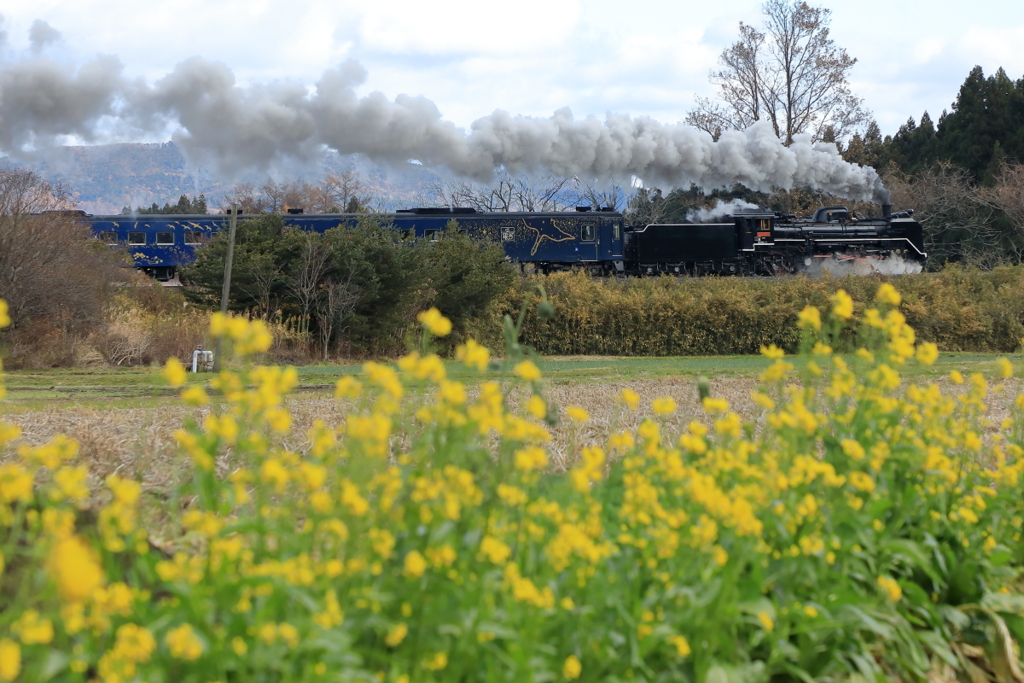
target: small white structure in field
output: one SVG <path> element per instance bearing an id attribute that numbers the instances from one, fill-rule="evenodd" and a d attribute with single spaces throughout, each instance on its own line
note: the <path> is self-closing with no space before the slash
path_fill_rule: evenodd
<path id="1" fill-rule="evenodd" d="M 193 354 L 191 369 L 193 373 L 198 372 L 206 372 L 213 371 L 214 367 L 214 355 L 212 350 L 204 350 L 201 345 L 196 348 Z"/>

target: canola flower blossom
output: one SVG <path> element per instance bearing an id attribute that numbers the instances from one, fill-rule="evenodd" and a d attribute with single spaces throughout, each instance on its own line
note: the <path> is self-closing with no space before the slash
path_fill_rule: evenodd
<path id="1" fill-rule="evenodd" d="M 429 310 L 422 312 L 417 315 L 417 320 L 423 324 L 426 329 L 435 336 L 440 337 L 444 337 L 451 333 L 452 329 L 452 324 L 450 320 L 442 315 L 437 308 L 430 308 Z"/>
<path id="2" fill-rule="evenodd" d="M 607 438 L 581 434 L 590 415 L 576 405 L 564 409 L 580 448 L 563 459 L 553 454 L 540 371 L 532 361 L 506 361 L 500 381 L 454 382 L 444 361 L 424 349 L 337 380 L 338 419 L 295 434 L 286 398 L 298 383 L 294 369 L 250 365 L 216 374 L 208 389 L 184 387 L 180 398 L 197 412 L 175 435 L 188 475 L 167 497 L 181 508 L 170 522 L 141 484 L 120 473 L 98 481 L 70 438 L 30 446 L 0 423 L 0 681 L 230 681 L 382 681 L 386 683 L 457 680 L 721 680 L 726 669 L 808 680 L 890 675 L 911 666 L 906 678 L 922 679 L 944 615 L 1016 596 L 1015 575 L 1024 561 L 1024 397 L 1011 396 L 979 374 L 941 383 L 902 376 L 904 366 L 934 364 L 939 349 L 917 339 L 898 310 L 900 297 L 884 286 L 858 319 L 851 299 L 835 296 L 832 310 L 800 314 L 806 364 L 789 363 L 777 346 L 762 349 L 771 363 L 752 399 L 760 411 L 757 423 L 746 423 L 722 397 L 708 396 L 693 416 L 666 397 L 655 399 L 635 430 L 613 425 Z M 243 318 L 213 316 L 210 330 L 249 356 L 269 347 L 264 328 Z M 457 361 L 479 373 L 492 368 L 491 351 L 470 339 L 456 350 Z M 898 644 L 878 637 L 868 624 L 886 624 L 905 636 Z M 627 388 L 618 399 L 628 411 L 640 410 L 640 395 Z M 171 385 L 184 386 L 183 370 L 169 362 L 164 375 Z M 998 403 L 1011 413 L 1001 425 L 990 424 L 989 411 Z M 1012 362 L 995 362 L 993 380 L 1012 376 Z M 439 319 L 428 311 L 421 323 L 438 337 Z M 847 354 L 850 335 L 873 343 Z"/>

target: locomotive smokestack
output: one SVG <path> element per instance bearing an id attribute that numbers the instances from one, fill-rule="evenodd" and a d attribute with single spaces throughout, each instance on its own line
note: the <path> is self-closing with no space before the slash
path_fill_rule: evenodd
<path id="1" fill-rule="evenodd" d="M 887 203 L 882 205 L 882 209 L 883 217 L 887 219 L 891 216 L 892 212 L 892 205 Z"/>

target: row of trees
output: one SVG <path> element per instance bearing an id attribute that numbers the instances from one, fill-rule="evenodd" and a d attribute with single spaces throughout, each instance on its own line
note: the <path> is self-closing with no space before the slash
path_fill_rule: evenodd
<path id="1" fill-rule="evenodd" d="M 233 203 L 245 214 L 274 213 L 284 212 L 290 208 L 300 208 L 309 213 L 367 213 L 373 209 L 373 196 L 354 170 L 349 169 L 330 173 L 316 180 L 280 181 L 268 180 L 259 185 L 248 183 L 238 185 L 222 199 L 222 205 L 225 209 Z"/>
<path id="2" fill-rule="evenodd" d="M 121 210 L 121 215 L 130 215 L 134 214 L 147 215 L 160 214 L 169 215 L 208 214 L 208 209 L 205 194 L 201 193 L 197 197 L 191 198 L 184 194 L 180 196 L 176 204 L 165 203 L 162 208 L 155 202 L 149 207 L 138 207 L 133 211 L 130 206 L 126 206 Z"/>
<path id="3" fill-rule="evenodd" d="M 280 181 L 269 179 L 259 184 L 247 182 L 237 185 L 220 200 L 220 208 L 225 209 L 235 203 L 244 214 L 280 213 L 292 208 L 299 208 L 312 213 L 367 213 L 373 209 L 374 199 L 366 186 L 353 169 L 329 173 L 315 180 Z M 137 206 L 133 211 L 132 206 L 124 206 L 121 215 L 183 214 L 206 214 L 210 211 L 204 194 L 193 197 L 182 194 L 175 204 L 165 203 L 162 207 L 154 201 L 150 207 Z"/>
<path id="4" fill-rule="evenodd" d="M 322 233 L 308 232 L 286 226 L 280 214 L 266 214 L 240 223 L 236 235 L 230 309 L 245 311 L 267 320 L 292 321 L 301 337 L 318 348 L 325 359 L 333 352 L 386 353 L 404 348 L 404 336 L 417 312 L 436 305 L 453 321 L 452 343 L 460 339 L 468 321 L 509 288 L 515 276 L 500 244 L 472 239 L 451 222 L 438 242 L 399 239 L 395 230 L 376 215 L 369 214 L 353 228 L 339 228 Z M 198 253 L 198 259 L 181 273 L 191 286 L 185 294 L 195 302 L 208 307 L 219 305 L 227 244 L 223 231 Z"/>

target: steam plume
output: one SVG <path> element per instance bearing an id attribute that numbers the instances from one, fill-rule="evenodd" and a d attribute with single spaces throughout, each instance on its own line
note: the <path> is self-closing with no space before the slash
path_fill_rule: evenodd
<path id="1" fill-rule="evenodd" d="M 725 202 L 717 200 L 713 208 L 694 210 L 687 213 L 687 218 L 696 223 L 700 223 L 711 222 L 717 219 L 732 216 L 738 211 L 751 209 L 756 210 L 760 208 L 758 205 L 736 199 Z"/>
<path id="2" fill-rule="evenodd" d="M 102 56 L 74 71 L 34 56 L 15 62 L 0 63 L 0 150 L 14 153 L 52 142 L 60 135 L 76 135 L 91 142 L 99 130 L 157 132 L 174 127 L 173 138 L 193 163 L 212 164 L 231 176 L 250 169 L 266 169 L 281 161 L 313 159 L 327 147 L 341 154 L 362 153 L 379 162 L 401 163 L 412 159 L 478 180 L 488 180 L 497 169 L 594 178 L 637 176 L 649 184 L 676 186 L 693 184 L 706 189 L 730 187 L 736 182 L 756 191 L 807 186 L 850 198 L 880 202 L 886 193 L 874 169 L 846 163 L 832 144 L 813 144 L 808 136 L 798 136 L 788 148 L 779 141 L 767 123 L 758 123 L 746 130 L 725 132 L 717 142 L 707 134 L 681 124 L 668 125 L 643 117 L 609 114 L 603 119 L 576 119 L 568 109 L 557 110 L 550 118 L 519 117 L 499 110 L 474 122 L 468 132 L 443 119 L 436 105 L 425 97 L 401 95 L 391 101 L 378 91 L 362 97 L 354 89 L 365 81 L 367 71 L 354 60 L 325 71 L 311 94 L 303 85 L 277 83 L 240 87 L 228 67 L 196 57 L 178 64 L 170 74 L 152 84 L 125 80 L 118 59 Z"/>
<path id="3" fill-rule="evenodd" d="M 51 26 L 44 20 L 38 19 L 33 22 L 29 32 L 30 41 L 33 52 L 38 53 L 50 44 L 61 41 L 61 33 Z"/>

